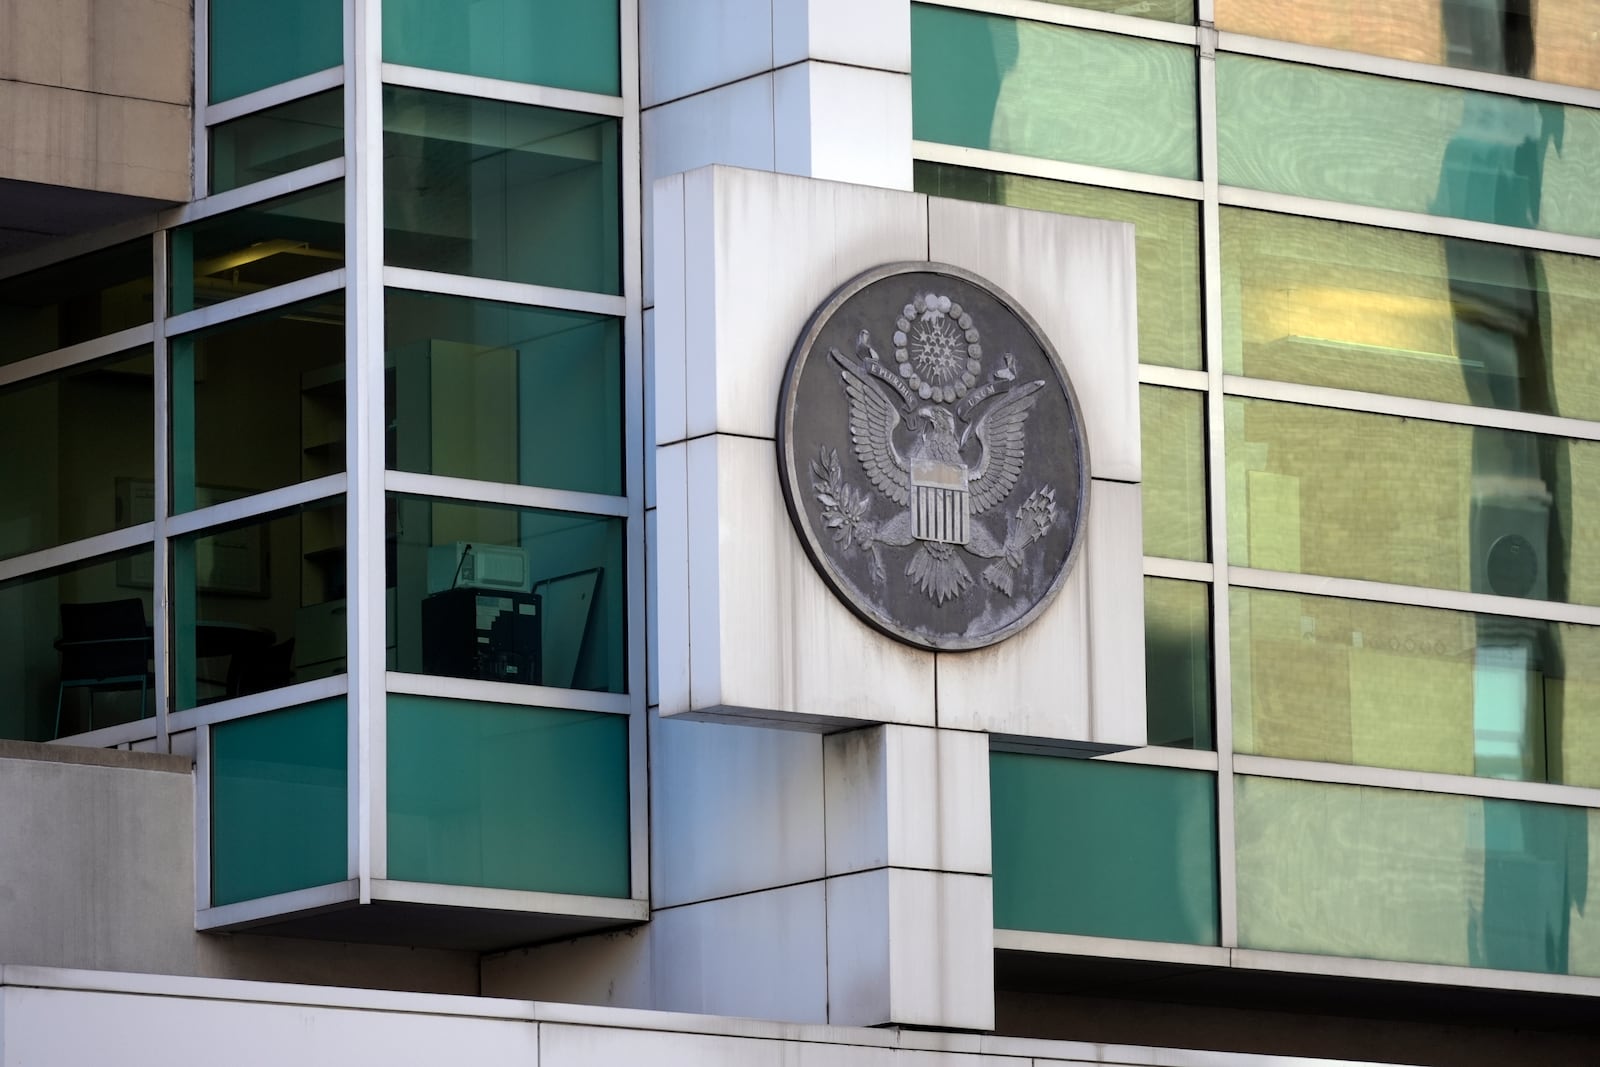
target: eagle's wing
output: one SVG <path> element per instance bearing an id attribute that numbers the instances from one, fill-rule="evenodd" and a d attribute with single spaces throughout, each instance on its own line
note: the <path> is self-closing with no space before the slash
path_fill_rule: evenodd
<path id="1" fill-rule="evenodd" d="M 984 447 L 968 481 L 971 514 L 979 514 L 998 504 L 1009 495 L 1021 473 L 1024 456 L 1024 424 L 1044 382 L 1034 381 L 1011 389 L 986 410 L 975 426 L 975 433 Z"/>
<path id="2" fill-rule="evenodd" d="M 910 469 L 894 443 L 894 432 L 902 420 L 898 407 L 888 399 L 881 387 L 862 376 L 842 355 L 834 352 L 835 360 L 842 369 L 842 378 L 850 403 L 850 430 L 855 453 L 873 484 L 883 494 L 898 505 L 907 505 L 910 497 Z"/>

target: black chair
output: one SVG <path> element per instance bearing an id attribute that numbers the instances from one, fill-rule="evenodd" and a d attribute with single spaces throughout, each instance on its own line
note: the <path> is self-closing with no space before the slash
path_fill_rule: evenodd
<path id="1" fill-rule="evenodd" d="M 88 729 L 94 730 L 95 693 L 138 690 L 140 694 L 140 718 L 144 717 L 153 680 L 149 667 L 153 644 L 142 601 L 134 598 L 113 601 L 59 604 L 61 637 L 55 644 L 62 658 L 54 736 L 60 737 L 65 692 L 70 688 L 88 689 Z"/>
<path id="2" fill-rule="evenodd" d="M 231 655 L 225 686 L 227 697 L 235 697 L 282 687 L 292 683 L 294 674 L 294 638 L 268 647 L 243 650 Z"/>

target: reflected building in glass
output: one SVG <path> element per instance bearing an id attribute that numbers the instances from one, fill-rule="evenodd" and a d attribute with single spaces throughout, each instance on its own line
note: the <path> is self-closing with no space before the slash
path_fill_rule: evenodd
<path id="1" fill-rule="evenodd" d="M 329 1045 L 304 1054 L 287 1022 L 252 1022 L 264 1056 L 356 1059 L 378 1046 L 367 1013 L 415 1028 L 415 1052 L 474 1047 L 486 1062 L 601 1062 L 1078 1063 L 1129 1045 L 1129 1062 L 1216 1062 L 1591 1063 L 1600 978 L 1600 0 L 773 0 L 193 0 L 91 0 L 87 22 L 47 11 L 0 54 L 0 101 L 60 123 L 7 128 L 0 155 L 0 836 L 19 857 L 0 913 L 0 1060 L 88 1062 L 169 1031 L 217 1033 L 216 1003 L 328 1012 Z M 1146 743 L 1129 749 L 931 723 L 802 728 L 661 716 L 695 610 L 775 591 L 718 587 L 710 546 L 664 524 L 656 446 L 698 440 L 693 400 L 658 390 L 657 334 L 720 353 L 812 280 L 774 269 L 771 302 L 686 325 L 670 303 L 715 274 L 693 246 L 666 243 L 672 178 L 715 164 L 1126 224 L 1135 253 L 1144 663 L 1116 691 L 1142 707 Z M 784 666 L 791 693 L 837 669 L 797 640 Z M 916 896 L 927 870 L 971 878 L 978 904 Z M 682 606 L 657 585 L 682 560 L 694 579 Z M 171 1006 L 126 1019 L 106 999 L 137 995 Z M 844 250 L 860 237 L 845 225 L 814 240 Z M 755 233 L 762 220 L 736 213 L 714 224 Z"/>

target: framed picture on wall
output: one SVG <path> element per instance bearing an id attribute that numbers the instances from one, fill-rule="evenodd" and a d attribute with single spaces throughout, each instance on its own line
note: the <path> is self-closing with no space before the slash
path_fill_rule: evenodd
<path id="1" fill-rule="evenodd" d="M 264 524 L 258 523 L 206 534 L 197 542 L 195 562 L 198 592 L 204 594 L 262 597 L 268 596 L 268 558 Z M 119 517 L 127 526 L 152 521 L 155 513 L 155 490 L 153 481 L 119 477 L 116 481 L 116 498 Z M 154 553 L 145 552 L 117 561 L 116 580 L 118 585 L 131 588 L 152 588 L 154 577 Z M 197 508 L 208 507 L 247 495 L 247 489 L 198 485 L 196 492 Z"/>

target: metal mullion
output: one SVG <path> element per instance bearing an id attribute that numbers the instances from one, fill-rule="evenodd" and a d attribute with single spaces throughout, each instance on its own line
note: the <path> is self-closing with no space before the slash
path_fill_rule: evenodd
<path id="1" fill-rule="evenodd" d="M 394 288 L 564 310 L 570 310 L 624 318 L 629 307 L 627 296 L 592 292 L 501 280 L 449 274 L 402 267 L 386 267 L 382 272 L 383 285 Z"/>
<path id="2" fill-rule="evenodd" d="M 1143 574 L 1147 577 L 1154 577 L 1197 582 L 1211 582 L 1215 580 L 1216 567 L 1209 562 L 1174 559 L 1146 555 L 1143 564 Z"/>
<path id="3" fill-rule="evenodd" d="M 52 570 L 95 559 L 99 556 L 123 552 L 150 543 L 154 535 L 154 523 L 148 522 L 39 550 L 0 561 L 0 582 L 6 582 L 32 574 Z"/>
<path id="4" fill-rule="evenodd" d="M 93 748 L 111 748 L 146 741 L 154 741 L 157 737 L 156 724 L 149 718 L 143 718 L 66 736 L 47 743 Z"/>
<path id="5" fill-rule="evenodd" d="M 1079 184 L 1115 190 L 1137 192 L 1199 201 L 1204 197 L 1204 184 L 1197 180 L 1155 175 L 1100 166 L 928 141 L 917 140 L 912 143 L 913 160 L 923 161 Z"/>
<path id="6" fill-rule="evenodd" d="M 636 512 L 632 498 L 589 493 L 390 470 L 383 473 L 381 483 L 387 491 L 447 500 L 486 503 L 611 517 L 628 518 Z"/>
<path id="7" fill-rule="evenodd" d="M 1592 809 L 1600 807 L 1600 788 L 1543 782 L 1514 780 L 1384 767 L 1367 764 L 1341 764 L 1257 755 L 1240 754 L 1236 759 L 1238 773 L 1252 776 L 1353 786 L 1560 805 Z"/>
<path id="8" fill-rule="evenodd" d="M 341 179 L 345 174 L 345 160 L 341 157 L 313 164 L 303 168 L 200 198 L 190 203 L 161 213 L 158 217 L 161 226 L 168 228 L 201 220 Z"/>
<path id="9" fill-rule="evenodd" d="M 195 749 L 194 873 L 195 877 L 194 894 L 195 911 L 198 916 L 210 908 L 212 812 L 211 761 L 210 728 L 202 723 L 195 730 Z"/>
<path id="10" fill-rule="evenodd" d="M 1141 363 L 1137 368 L 1138 384 L 1199 391 L 1208 389 L 1210 385 L 1210 376 L 1206 371 L 1167 367 Z"/>
<path id="11" fill-rule="evenodd" d="M 1485 614 L 1580 626 L 1600 626 L 1600 606 L 1527 599 L 1464 591 L 1402 585 L 1371 580 L 1264 570 L 1244 567 L 1227 567 L 1226 572 L 1228 582 L 1246 588 L 1480 614 Z"/>
<path id="12" fill-rule="evenodd" d="M 381 68 L 382 80 L 386 84 L 473 97 L 618 118 L 625 113 L 625 98 L 582 91 L 390 63 L 384 63 Z"/>
<path id="13" fill-rule="evenodd" d="M 177 315 L 167 319 L 163 328 L 168 336 L 175 336 L 245 318 L 339 291 L 345 284 L 346 268 L 341 267 L 310 277 Z"/>
<path id="14" fill-rule="evenodd" d="M 340 473 L 275 489 L 169 517 L 165 523 L 165 533 L 170 539 L 184 536 L 213 527 L 276 514 L 297 507 L 333 498 L 346 491 L 347 475 Z"/>
<path id="15" fill-rule="evenodd" d="M 0 367 L 0 388 L 32 378 L 134 349 L 151 343 L 155 335 L 155 327 L 151 324 L 145 324 L 20 360 Z"/>
<path id="16" fill-rule="evenodd" d="M 1002 929 L 995 930 L 994 949 L 1045 954 L 1148 961 L 1217 968 L 1228 967 L 1229 950 L 1215 946 L 1021 930 Z M 1159 1062 L 1177 1064 L 1186 1060 L 1162 1056 Z M 1047 1061 L 1035 1060 L 1036 1067 L 1045 1067 Z"/>
<path id="17" fill-rule="evenodd" d="M 266 109 L 284 104 L 340 86 L 345 82 L 344 67 L 336 66 L 263 88 L 226 101 L 197 108 L 197 112 L 203 112 L 205 127 L 217 125 Z"/>
<path id="18" fill-rule="evenodd" d="M 205 195 L 209 187 L 209 163 L 210 149 L 206 118 L 210 89 L 209 0 L 191 0 L 193 17 L 193 74 L 194 100 L 191 117 L 193 148 L 191 182 L 191 199 L 198 200 Z"/>
<path id="19" fill-rule="evenodd" d="M 934 6 L 950 7 L 1069 27 L 1106 32 L 1183 45 L 1195 45 L 1195 27 L 1187 25 L 1043 2 L 1039 0 L 916 0 Z"/>
<path id="20" fill-rule="evenodd" d="M 156 711 L 158 751 L 169 751 L 168 713 L 170 704 L 171 664 L 170 588 L 171 574 L 167 525 L 171 499 L 171 410 L 169 390 L 170 374 L 169 345 L 164 332 L 168 305 L 169 251 L 164 232 L 158 231 L 153 242 L 153 442 L 153 548 L 152 609 L 153 631 L 152 656 L 155 670 L 154 697 Z"/>
<path id="21" fill-rule="evenodd" d="M 548 686 L 389 671 L 386 676 L 386 685 L 389 692 L 445 699 L 568 709 L 623 716 L 633 716 L 635 700 L 629 694 L 571 689 Z"/>
<path id="22" fill-rule="evenodd" d="M 1158 746 L 1146 746 L 1138 748 L 1107 753 L 1093 757 L 1096 761 L 1215 772 L 1219 761 L 1218 753 L 1211 751 Z"/>
<path id="23" fill-rule="evenodd" d="M 348 693 L 347 676 L 334 675 L 267 691 L 219 701 L 173 712 L 170 718 L 169 732 L 175 734 L 203 726 L 209 726 L 315 701 L 343 696 Z"/>

